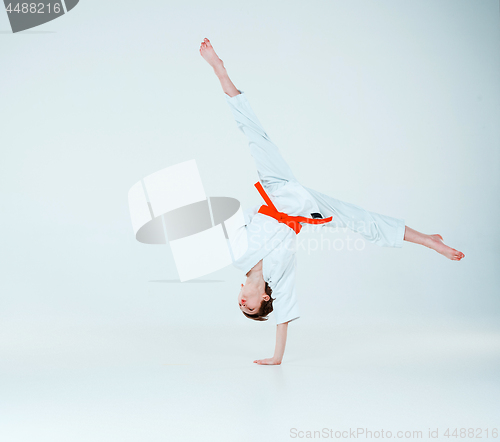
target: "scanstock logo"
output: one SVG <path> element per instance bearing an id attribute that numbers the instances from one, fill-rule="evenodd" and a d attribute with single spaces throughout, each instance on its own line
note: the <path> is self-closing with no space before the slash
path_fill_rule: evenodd
<path id="1" fill-rule="evenodd" d="M 78 4 L 79 0 L 61 0 L 51 1 L 33 2 L 13 1 L 3 0 L 13 33 L 19 32 L 28 29 L 41 25 L 57 18 L 72 10 Z"/>
<path id="2" fill-rule="evenodd" d="M 204 276 L 227 266 L 244 255 L 248 248 L 247 234 L 241 229 L 246 224 L 239 200 L 228 197 L 206 197 L 203 185 L 195 160 L 190 160 L 158 171 L 147 176 L 133 185 L 128 192 L 128 201 L 133 230 L 137 241 L 147 244 L 169 244 L 181 282 Z"/>

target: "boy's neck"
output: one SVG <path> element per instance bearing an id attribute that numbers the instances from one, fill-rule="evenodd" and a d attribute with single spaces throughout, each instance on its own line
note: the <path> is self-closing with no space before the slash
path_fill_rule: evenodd
<path id="1" fill-rule="evenodd" d="M 253 276 L 258 275 L 262 276 L 262 260 L 261 260 L 246 274 L 247 278 L 253 275 Z"/>
<path id="2" fill-rule="evenodd" d="M 262 260 L 247 273 L 247 277 L 246 281 L 245 286 L 250 286 L 255 287 L 256 290 L 264 292 L 265 290 L 265 282 L 263 277 L 262 268 Z"/>

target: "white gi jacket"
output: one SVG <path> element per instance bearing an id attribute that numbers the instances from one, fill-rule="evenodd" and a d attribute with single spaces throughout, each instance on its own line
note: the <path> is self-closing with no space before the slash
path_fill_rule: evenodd
<path id="1" fill-rule="evenodd" d="M 277 324 L 292 321 L 300 317 L 295 285 L 296 255 L 296 234 L 291 228 L 269 216 L 257 213 L 260 205 L 244 212 L 245 224 L 241 226 L 237 236 L 238 240 L 230 242 L 233 254 L 233 264 L 246 274 L 261 260 L 263 260 L 263 277 L 272 290 L 274 316 Z M 318 205 L 312 196 L 296 179 L 274 144 L 269 138 L 253 111 L 244 93 L 240 90 L 240 94 L 233 97 L 225 96 L 240 130 L 248 137 L 250 150 L 256 164 L 260 181 L 277 210 L 292 216 L 302 216 L 310 218 L 312 213 L 321 213 Z M 245 240 L 248 247 L 244 255 L 238 254 L 237 250 Z"/>

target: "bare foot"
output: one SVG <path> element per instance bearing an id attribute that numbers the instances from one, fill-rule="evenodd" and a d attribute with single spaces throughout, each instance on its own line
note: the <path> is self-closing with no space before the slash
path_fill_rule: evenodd
<path id="1" fill-rule="evenodd" d="M 460 261 L 465 255 L 461 252 L 454 249 L 444 244 L 442 236 L 438 234 L 434 234 L 432 235 L 428 235 L 429 240 L 426 246 L 434 250 L 448 258 L 452 260 Z"/>
<path id="2" fill-rule="evenodd" d="M 200 47 L 200 53 L 205 60 L 210 64 L 216 72 L 224 70 L 223 61 L 218 57 L 213 48 L 209 40 L 205 38 Z"/>

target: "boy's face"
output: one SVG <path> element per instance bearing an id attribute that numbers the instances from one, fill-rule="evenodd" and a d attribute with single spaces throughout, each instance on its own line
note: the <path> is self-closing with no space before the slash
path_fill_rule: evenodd
<path id="1" fill-rule="evenodd" d="M 238 297 L 238 302 L 240 309 L 244 312 L 248 314 L 255 314 L 259 311 L 262 301 L 264 300 L 266 301 L 270 299 L 266 293 L 261 293 L 254 289 L 248 287 L 241 283 L 241 288 Z"/>

